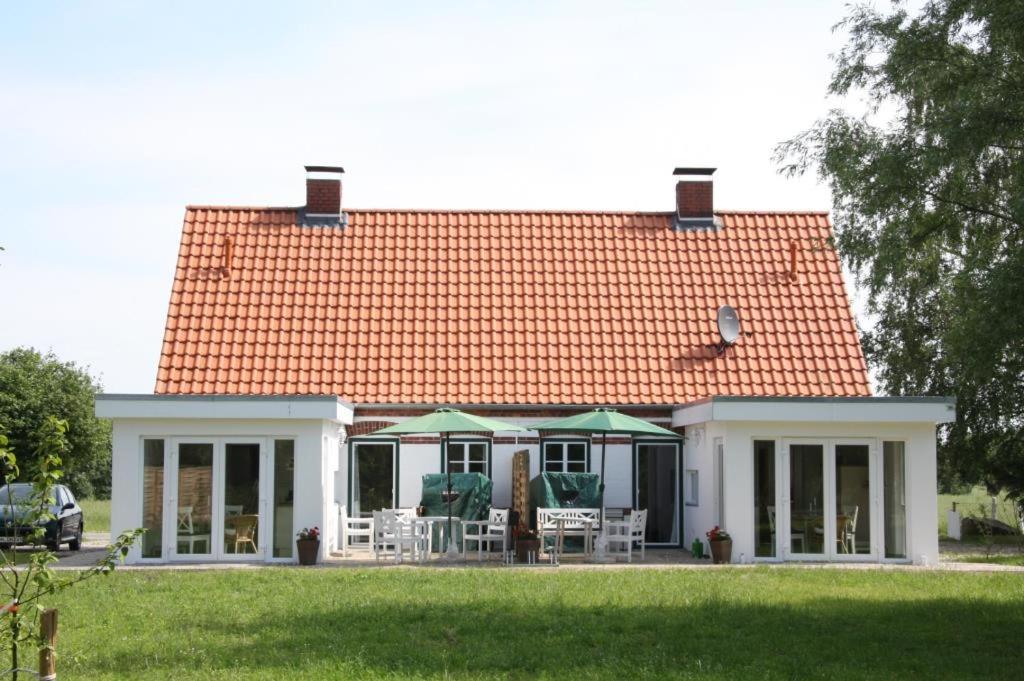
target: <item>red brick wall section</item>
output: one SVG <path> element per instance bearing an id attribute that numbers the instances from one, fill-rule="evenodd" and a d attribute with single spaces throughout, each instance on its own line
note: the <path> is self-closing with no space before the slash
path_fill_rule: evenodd
<path id="1" fill-rule="evenodd" d="M 678 181 L 676 189 L 677 211 L 680 218 L 700 218 L 713 216 L 713 183 L 708 181 Z"/>
<path id="2" fill-rule="evenodd" d="M 582 407 L 578 409 L 553 409 L 542 405 L 535 407 L 513 407 L 480 409 L 468 408 L 463 411 L 497 419 L 508 418 L 543 418 L 554 419 L 588 411 L 592 407 Z M 360 405 L 355 408 L 355 417 L 372 417 L 376 418 L 402 416 L 411 417 L 433 412 L 434 408 L 394 406 L 376 407 L 372 405 Z M 640 418 L 671 419 L 673 407 L 664 405 L 654 405 L 650 407 L 623 407 L 617 409 L 622 413 Z"/>
<path id="3" fill-rule="evenodd" d="M 306 209 L 308 213 L 317 214 L 328 214 L 335 215 L 340 214 L 341 200 L 341 182 L 337 180 L 323 179 L 313 179 L 307 178 L 306 183 L 307 198 Z"/>
<path id="4" fill-rule="evenodd" d="M 346 427 L 346 432 L 348 438 L 369 434 L 375 431 L 395 424 L 390 421 L 358 421 Z"/>

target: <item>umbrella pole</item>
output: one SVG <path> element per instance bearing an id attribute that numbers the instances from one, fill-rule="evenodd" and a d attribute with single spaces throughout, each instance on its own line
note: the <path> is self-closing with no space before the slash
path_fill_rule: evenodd
<path id="1" fill-rule="evenodd" d="M 449 434 L 444 432 L 442 440 L 442 459 L 444 463 L 447 475 L 448 506 L 447 533 L 447 546 L 445 554 L 445 560 L 458 560 L 460 556 L 453 531 L 452 514 L 452 479 L 450 465 L 447 459 L 447 450 Z"/>
<path id="2" fill-rule="evenodd" d="M 603 528 L 604 512 L 604 508 L 605 502 L 604 498 L 605 482 L 605 465 L 606 443 L 606 433 L 602 433 L 601 474 L 599 488 L 601 498 L 600 517 L 599 522 Z"/>

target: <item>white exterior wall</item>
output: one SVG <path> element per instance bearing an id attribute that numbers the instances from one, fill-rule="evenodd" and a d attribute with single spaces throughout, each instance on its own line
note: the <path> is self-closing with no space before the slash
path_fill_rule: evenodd
<path id="1" fill-rule="evenodd" d="M 322 558 L 333 545 L 328 538 L 336 534 L 336 515 L 334 511 L 333 469 L 337 460 L 337 425 L 328 421 L 305 420 L 122 419 L 114 418 L 113 424 L 112 493 L 111 530 L 113 536 L 142 525 L 142 439 L 165 439 L 165 480 L 172 438 L 266 438 L 270 447 L 273 439 L 293 439 L 295 443 L 295 481 L 293 534 L 303 527 L 319 526 L 326 533 L 321 545 Z M 177 494 L 168 484 L 165 488 L 163 520 L 163 557 L 157 562 L 166 562 L 170 557 L 170 544 L 176 528 L 176 508 L 167 500 Z M 139 562 L 141 549 L 137 544 L 128 555 L 128 562 Z"/>
<path id="2" fill-rule="evenodd" d="M 847 438 L 869 440 L 880 464 L 881 460 L 881 442 L 887 440 L 906 442 L 906 488 L 907 560 L 934 565 L 938 559 L 936 438 L 935 425 L 926 423 L 830 423 L 739 421 L 708 424 L 709 432 L 713 428 L 723 433 L 725 449 L 725 527 L 733 536 L 733 561 L 739 561 L 741 554 L 748 561 L 753 559 L 755 538 L 753 445 L 753 440 L 770 439 L 776 441 L 776 508 L 784 509 L 783 488 L 784 472 L 781 467 L 782 453 L 785 440 L 793 438 L 806 438 L 822 440 Z M 884 556 L 882 529 L 881 494 L 879 489 L 878 502 L 871 510 L 872 540 L 877 560 Z M 876 466 L 873 480 L 881 481 L 880 466 Z"/>
<path id="3" fill-rule="evenodd" d="M 684 531 L 682 539 L 683 549 L 689 549 L 695 537 L 705 544 L 705 552 L 707 552 L 705 533 L 721 521 L 718 516 L 718 502 L 713 453 L 714 438 L 720 436 L 721 430 L 719 424 L 699 424 L 685 429 L 684 457 L 681 500 L 684 505 Z M 686 470 L 696 470 L 698 474 L 698 493 L 696 505 L 687 505 Z"/>

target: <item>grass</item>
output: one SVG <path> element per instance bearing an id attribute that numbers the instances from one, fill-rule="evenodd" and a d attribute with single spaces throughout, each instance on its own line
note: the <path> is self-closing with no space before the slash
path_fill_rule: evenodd
<path id="1" fill-rule="evenodd" d="M 957 556 L 956 560 L 963 562 L 1006 565 L 1017 566 L 1024 566 L 1024 554 L 1016 553 L 1018 554 L 995 554 L 987 556 L 980 554 L 972 554 Z"/>
<path id="2" fill-rule="evenodd" d="M 952 503 L 956 502 L 962 518 L 971 515 L 982 515 L 981 506 L 984 505 L 984 516 L 989 518 L 991 511 L 991 497 L 983 487 L 977 485 L 969 493 L 960 495 L 944 494 L 938 494 L 938 521 L 940 538 L 948 537 L 947 511 L 952 508 Z M 999 494 L 997 502 L 997 511 L 996 518 L 1014 527 L 1017 525 L 1012 502 L 1006 500 L 1005 495 Z"/>
<path id="3" fill-rule="evenodd" d="M 110 500 L 86 499 L 80 499 L 79 504 L 82 508 L 87 532 L 102 532 L 109 533 L 110 529 L 111 504 Z"/>
<path id="4" fill-rule="evenodd" d="M 374 570 L 272 568 L 251 570 L 171 571 L 126 571 L 93 580 L 60 596 L 59 672 L 62 678 L 120 679 L 132 676 L 149 679 L 588 679 L 900 679 L 1018 679 L 1024 657 L 1018 635 L 1024 628 L 1024 582 L 1019 575 L 777 568 L 694 570 L 528 571 L 436 569 Z"/>

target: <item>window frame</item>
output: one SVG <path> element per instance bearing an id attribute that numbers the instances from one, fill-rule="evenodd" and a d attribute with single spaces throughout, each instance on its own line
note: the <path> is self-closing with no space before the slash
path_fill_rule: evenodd
<path id="1" fill-rule="evenodd" d="M 540 472 L 577 472 L 587 473 L 591 472 L 591 446 L 592 442 L 590 439 L 581 437 L 560 437 L 558 438 L 543 438 L 540 442 L 540 463 L 539 461 Z M 584 447 L 584 471 L 570 471 L 566 470 L 569 462 L 568 455 L 568 445 L 581 443 Z M 549 444 L 559 445 L 562 446 L 562 453 L 561 458 L 562 470 L 558 471 L 552 471 L 547 468 L 547 448 Z"/>
<path id="2" fill-rule="evenodd" d="M 479 472 L 464 470 L 468 467 L 469 461 L 469 445 L 476 444 L 484 444 L 485 468 L 484 474 L 488 479 L 492 479 L 492 443 L 490 439 L 484 438 L 456 437 L 458 438 L 450 438 L 447 443 L 448 449 L 454 445 L 463 445 L 463 456 L 462 458 L 464 469 L 463 471 L 452 471 L 453 473 L 462 472 Z M 445 449 L 444 439 L 440 444 L 441 454 L 441 472 L 445 474 L 449 473 L 448 466 L 449 457 L 448 453 Z"/>
<path id="3" fill-rule="evenodd" d="M 684 469 L 683 474 L 683 486 L 684 506 L 699 507 L 699 481 L 699 475 L 700 469 L 694 468 L 690 469 Z"/>
<path id="4" fill-rule="evenodd" d="M 362 444 L 387 444 L 393 447 L 393 503 L 396 508 L 399 504 L 400 491 L 401 437 L 393 437 L 375 436 L 371 435 L 359 436 L 348 438 L 345 444 L 348 451 L 348 460 L 346 485 L 347 496 L 346 500 L 347 508 L 351 513 L 353 506 L 353 499 L 355 495 L 353 475 L 353 469 L 355 465 L 356 446 Z"/>

